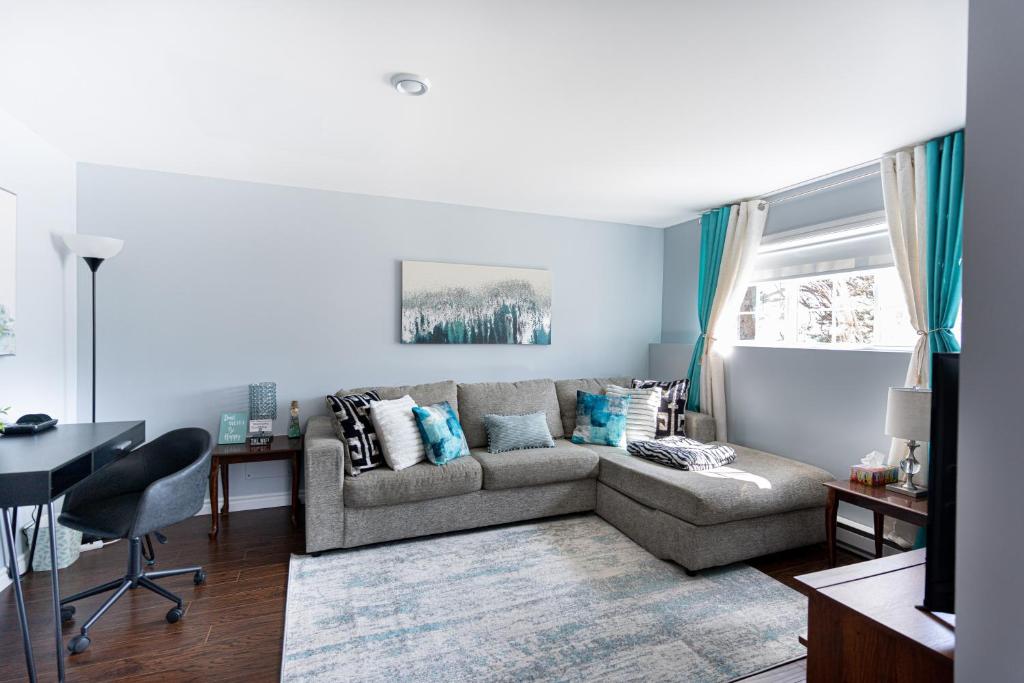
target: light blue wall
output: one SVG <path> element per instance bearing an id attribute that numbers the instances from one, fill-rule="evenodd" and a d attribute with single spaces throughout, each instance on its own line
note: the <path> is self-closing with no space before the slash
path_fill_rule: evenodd
<path id="1" fill-rule="evenodd" d="M 186 424 L 215 429 L 221 411 L 245 409 L 245 386 L 252 381 L 276 380 L 280 405 L 277 430 L 285 430 L 288 400 L 299 399 L 303 417 L 324 412 L 323 395 L 343 387 L 453 379 L 467 381 L 647 374 L 648 344 L 661 338 L 663 231 L 650 228 L 91 165 L 78 166 L 78 219 L 80 231 L 124 238 L 125 251 L 100 269 L 98 417 L 103 420 L 146 418 L 150 436 Z M 540 347 L 399 345 L 400 261 L 405 259 L 549 268 L 553 279 L 553 345 Z M 232 471 L 232 495 L 283 493 L 287 489 L 277 462 Z M 88 337 L 81 343 L 82 401 L 88 401 Z M 88 289 L 83 288 L 79 300 L 84 329 L 88 329 Z"/>
<path id="2" fill-rule="evenodd" d="M 725 363 L 729 440 L 817 465 L 830 471 L 838 478 L 847 478 L 849 465 L 871 450 L 888 451 L 889 440 L 883 435 L 886 387 L 903 384 L 910 353 L 735 347 Z M 694 221 L 671 227 L 666 234 L 663 341 L 692 343 L 698 335 L 696 312 L 699 224 Z M 772 206 L 765 231 L 773 233 L 883 209 L 879 176 L 873 176 Z M 865 524 L 871 523 L 871 513 L 844 505 L 841 515 Z M 837 178 L 820 183 L 826 185 L 836 182 Z M 847 176 L 863 175 L 864 170 Z"/>
<path id="3" fill-rule="evenodd" d="M 17 195 L 15 261 L 16 293 L 15 313 L 16 355 L 0 356 L 0 407 L 10 406 L 9 421 L 28 413 L 47 413 L 64 423 L 75 422 L 75 277 L 76 259 L 65 252 L 60 235 L 75 232 L 75 163 L 39 137 L 19 121 L 0 109 L 0 187 Z M 29 518 L 29 508 L 19 510 L 20 525 Z M 0 575 L 0 590 L 10 583 L 5 570 Z M 16 539 L 19 554 L 26 553 L 20 532 Z M 5 556 L 0 564 L 8 565 Z"/>

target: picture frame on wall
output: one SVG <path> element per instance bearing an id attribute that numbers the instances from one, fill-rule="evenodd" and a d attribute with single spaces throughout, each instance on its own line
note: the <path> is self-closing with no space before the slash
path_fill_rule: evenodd
<path id="1" fill-rule="evenodd" d="M 401 340 L 402 344 L 480 344 L 551 345 L 551 272 L 547 269 L 445 263 L 420 261 L 402 261 Z"/>

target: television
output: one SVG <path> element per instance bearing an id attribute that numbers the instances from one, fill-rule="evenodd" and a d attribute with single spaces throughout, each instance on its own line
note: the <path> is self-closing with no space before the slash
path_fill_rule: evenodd
<path id="1" fill-rule="evenodd" d="M 925 591 L 922 610 L 954 614 L 957 459 L 959 379 L 959 353 L 934 353 L 932 360 L 932 398 L 930 426 L 928 490 L 928 523 L 926 529 L 926 543 Z"/>

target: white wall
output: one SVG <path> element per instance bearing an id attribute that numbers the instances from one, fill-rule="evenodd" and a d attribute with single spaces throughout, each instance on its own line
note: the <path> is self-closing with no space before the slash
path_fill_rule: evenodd
<path id="1" fill-rule="evenodd" d="M 79 165 L 78 216 L 80 231 L 125 238 L 124 252 L 103 265 L 99 273 L 99 354 L 98 417 L 102 420 L 145 418 L 149 437 L 178 426 L 196 425 L 215 431 L 221 411 L 245 410 L 248 382 L 276 380 L 280 405 L 277 431 L 285 430 L 288 400 L 299 399 L 303 417 L 324 412 L 323 395 L 344 387 L 453 379 L 470 381 L 647 373 L 649 343 L 660 340 L 663 230 L 632 226 L 91 165 Z M 399 345 L 400 260 L 430 260 L 549 268 L 553 279 L 553 345 L 540 347 Z M 270 496 L 259 503 L 286 502 L 287 474 L 280 462 L 232 468 L 232 508 L 237 496 Z M 80 365 L 82 410 L 87 410 L 89 361 L 84 356 Z M 81 287 L 81 315 L 88 315 L 88 289 Z M 83 333 L 80 353 L 88 353 L 88 339 Z"/>
<path id="2" fill-rule="evenodd" d="M 1024 333 L 1020 294 L 1024 287 L 1024 269 L 1021 265 L 1024 241 L 1021 219 L 1024 214 L 1024 140 L 1021 127 L 1024 120 L 1024 48 L 1024 5 L 1015 0 L 991 0 L 970 3 L 965 185 L 963 344 L 961 367 L 957 520 L 956 601 L 957 618 L 956 677 L 959 681 L 1020 681 L 1024 675 L 1024 548 L 1024 507 L 1021 503 L 1024 462 L 1020 452 L 1021 390 L 1024 383 L 1021 343 Z"/>
<path id="3" fill-rule="evenodd" d="M 726 378 L 729 439 L 737 443 L 773 452 L 820 466 L 839 478 L 849 477 L 848 467 L 872 449 L 887 451 L 889 440 L 883 435 L 886 388 L 903 384 L 910 353 L 736 347 L 726 362 Z M 699 222 L 695 220 L 669 228 L 666 235 L 663 328 L 665 342 L 694 343 L 699 332 L 696 309 L 700 236 Z M 876 174 L 771 206 L 765 232 L 774 233 L 883 209 L 880 179 Z M 872 524 L 871 512 L 843 504 L 840 515 L 863 524 Z M 868 168 L 824 181 L 818 185 L 831 185 L 841 179 L 862 177 Z M 803 193 L 814 185 L 788 193 Z"/>
<path id="4" fill-rule="evenodd" d="M 0 406 L 11 405 L 11 419 L 33 412 L 45 412 L 65 422 L 74 422 L 76 417 L 75 390 L 76 336 L 74 259 L 64 254 L 58 235 L 75 231 L 75 167 L 72 161 L 51 147 L 19 122 L 0 109 L 0 187 L 17 194 L 16 295 L 16 315 L 17 355 L 0 357 Z M 22 510 L 19 523 L 27 519 L 27 510 Z M 7 585 L 6 573 L 0 575 L 0 584 Z"/>

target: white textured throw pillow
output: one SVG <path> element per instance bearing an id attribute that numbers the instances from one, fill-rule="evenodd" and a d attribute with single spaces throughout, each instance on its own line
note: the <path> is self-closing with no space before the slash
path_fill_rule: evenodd
<path id="1" fill-rule="evenodd" d="M 398 399 L 378 401 L 371 404 L 370 409 L 372 421 L 387 465 L 397 471 L 413 465 L 426 459 L 425 448 L 412 410 L 417 404 L 410 396 L 406 395 Z"/>
<path id="2" fill-rule="evenodd" d="M 626 439 L 627 443 L 637 441 L 651 440 L 655 439 L 658 412 L 662 396 L 662 388 L 637 389 L 625 388 L 614 385 L 608 385 L 605 390 L 606 395 L 617 396 L 631 396 L 631 401 L 627 411 Z"/>

